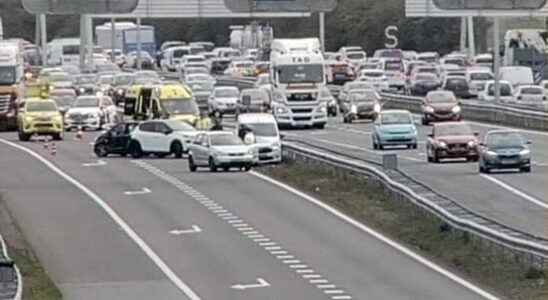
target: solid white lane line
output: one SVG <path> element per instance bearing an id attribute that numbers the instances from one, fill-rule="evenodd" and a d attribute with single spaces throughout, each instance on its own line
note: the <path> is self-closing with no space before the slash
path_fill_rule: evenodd
<path id="1" fill-rule="evenodd" d="M 480 174 L 480 176 L 494 183 L 499 186 L 516 195 L 532 203 L 545 209 L 548 209 L 548 203 L 545 202 L 527 194 L 492 176 L 484 174 Z"/>
<path id="2" fill-rule="evenodd" d="M 123 218 L 100 197 L 87 187 L 66 173 L 58 167 L 35 152 L 27 148 L 0 138 L 0 142 L 25 152 L 44 164 L 48 168 L 59 176 L 73 185 L 94 201 L 98 206 L 102 208 L 105 212 L 126 234 L 156 265 L 173 284 L 191 300 L 200 300 L 201 298 L 180 278 L 178 276 L 152 249 L 127 223 Z"/>
<path id="3" fill-rule="evenodd" d="M 370 228 L 317 199 L 302 192 L 286 184 L 252 170 L 249 174 L 251 174 L 263 180 L 289 192 L 309 202 L 314 204 L 369 235 L 377 239 L 432 270 L 446 277 L 460 285 L 468 289 L 486 299 L 493 300 L 499 300 L 499 298 L 482 289 L 468 281 L 454 274 L 414 252 L 408 248 L 398 243 L 378 232 Z"/>

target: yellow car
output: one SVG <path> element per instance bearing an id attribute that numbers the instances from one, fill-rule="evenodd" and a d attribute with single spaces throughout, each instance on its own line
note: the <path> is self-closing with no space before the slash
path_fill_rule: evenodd
<path id="1" fill-rule="evenodd" d="M 34 98 L 26 99 L 18 115 L 18 126 L 19 140 L 24 141 L 28 141 L 32 135 L 47 135 L 52 136 L 54 140 L 62 140 L 64 131 L 62 114 L 59 111 L 55 101 L 47 99 Z"/>

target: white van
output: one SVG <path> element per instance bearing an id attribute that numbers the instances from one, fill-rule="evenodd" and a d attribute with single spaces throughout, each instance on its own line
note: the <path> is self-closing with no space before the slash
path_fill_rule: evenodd
<path id="1" fill-rule="evenodd" d="M 256 160 L 257 164 L 275 163 L 279 163 L 282 161 L 281 140 L 276 120 L 273 115 L 265 113 L 248 113 L 238 115 L 235 130 L 235 132 L 243 141 L 247 133 L 253 133 L 256 152 L 258 156 Z"/>
<path id="2" fill-rule="evenodd" d="M 62 65 L 71 64 L 78 65 L 80 57 L 79 55 L 80 49 L 80 38 L 62 38 L 52 40 L 47 46 L 47 61 L 48 65 Z"/>
<path id="3" fill-rule="evenodd" d="M 532 69 L 530 67 L 520 66 L 507 66 L 500 68 L 500 80 L 502 80 L 510 82 L 514 88 L 521 85 L 534 85 L 534 78 Z"/>

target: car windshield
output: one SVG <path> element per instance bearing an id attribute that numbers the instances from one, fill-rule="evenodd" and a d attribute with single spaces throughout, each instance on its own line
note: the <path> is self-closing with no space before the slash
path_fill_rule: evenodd
<path id="1" fill-rule="evenodd" d="M 135 78 L 133 75 L 118 75 L 114 77 L 114 79 L 113 84 L 117 86 L 126 85 L 131 85 Z"/>
<path id="2" fill-rule="evenodd" d="M 467 87 L 467 82 L 465 78 L 449 78 L 451 79 L 447 79 L 446 86 L 446 87 L 450 88 L 454 88 Z"/>
<path id="3" fill-rule="evenodd" d="M 377 69 L 379 68 L 379 64 L 375 63 L 367 63 L 362 66 L 362 69 Z"/>
<path id="4" fill-rule="evenodd" d="M 471 73 L 470 75 L 470 79 L 476 81 L 482 81 L 491 80 L 493 79 L 493 75 L 489 73 L 485 72 L 486 73 Z"/>
<path id="5" fill-rule="evenodd" d="M 200 74 L 197 75 L 190 76 L 186 77 L 189 79 L 186 81 L 191 82 L 205 82 L 210 80 L 210 79 L 208 75 Z"/>
<path id="6" fill-rule="evenodd" d="M 75 98 L 74 96 L 66 95 L 60 95 L 58 96 L 51 96 L 52 100 L 54 100 L 59 107 L 64 107 L 69 106 L 74 102 Z"/>
<path id="7" fill-rule="evenodd" d="M 233 146 L 244 145 L 241 139 L 240 140 L 237 136 L 230 134 L 216 134 L 210 136 L 211 144 L 213 146 Z"/>
<path id="8" fill-rule="evenodd" d="M 89 75 L 91 76 L 78 76 L 76 79 L 76 83 L 79 84 L 93 84 L 95 83 L 97 78 L 93 75 Z"/>
<path id="9" fill-rule="evenodd" d="M 275 123 L 246 123 L 245 126 L 248 127 L 252 131 L 254 135 L 262 137 L 275 137 L 278 135 L 277 128 Z"/>
<path id="10" fill-rule="evenodd" d="M 4 67 L 0 67 L 0 84 L 14 84 L 16 81 L 16 71 L 15 67 L 10 67 L 2 66 Z"/>
<path id="11" fill-rule="evenodd" d="M 379 101 L 378 96 L 375 92 L 371 90 L 369 90 L 365 91 L 355 92 L 351 93 L 351 100 L 354 102 L 370 102 Z"/>
<path id="12" fill-rule="evenodd" d="M 422 68 L 418 68 L 418 72 L 421 73 L 426 73 L 437 74 L 437 72 L 438 72 L 436 68 L 428 68 L 420 67 Z"/>
<path id="13" fill-rule="evenodd" d="M 445 64 L 452 64 L 460 66 L 465 66 L 465 61 L 461 59 L 446 59 L 445 62 Z"/>
<path id="14" fill-rule="evenodd" d="M 91 107 L 98 107 L 99 103 L 99 102 L 98 98 L 94 97 L 79 97 L 81 98 L 77 98 L 73 105 L 73 107 L 85 108 L 86 107 L 90 108 Z"/>
<path id="15" fill-rule="evenodd" d="M 428 95 L 428 101 L 431 103 L 449 103 L 456 102 L 456 100 L 452 93 L 438 92 L 436 93 L 432 93 Z"/>
<path id="16" fill-rule="evenodd" d="M 238 97 L 239 95 L 239 93 L 237 89 L 216 89 L 215 92 L 215 97 L 224 98 L 231 98 Z"/>
<path id="17" fill-rule="evenodd" d="M 502 84 L 501 82 L 500 87 L 500 95 L 503 96 L 512 96 L 512 89 L 510 85 L 508 84 Z M 490 96 L 494 96 L 495 92 L 495 85 L 490 83 L 488 93 Z"/>
<path id="18" fill-rule="evenodd" d="M 100 85 L 101 84 L 106 85 L 114 83 L 113 82 L 113 77 L 111 76 L 101 76 L 98 81 Z"/>
<path id="19" fill-rule="evenodd" d="M 186 131 L 193 132 L 197 130 L 192 126 L 186 123 L 187 122 L 182 122 L 173 120 L 169 120 L 164 122 L 173 130 L 176 131 Z"/>
<path id="20" fill-rule="evenodd" d="M 161 82 L 162 81 L 157 78 L 155 78 L 143 76 L 141 77 L 136 77 L 134 80 L 134 84 L 138 85 L 153 84 L 160 84 Z"/>
<path id="21" fill-rule="evenodd" d="M 539 88 L 534 87 L 530 87 L 528 88 L 522 88 L 521 91 L 522 94 L 535 95 L 542 95 L 544 93 L 543 89 L 539 87 Z"/>
<path id="22" fill-rule="evenodd" d="M 168 100 L 162 100 L 162 104 L 166 110 L 170 113 L 175 114 L 193 114 L 195 115 L 199 113 L 199 110 L 197 105 L 194 101 L 187 99 L 170 99 Z"/>
<path id="23" fill-rule="evenodd" d="M 350 53 L 348 54 L 347 55 L 348 59 L 363 59 L 365 58 L 365 54 L 363 53 Z"/>
<path id="24" fill-rule="evenodd" d="M 416 81 L 437 81 L 437 77 L 435 75 L 429 74 L 421 74 L 416 76 Z"/>
<path id="25" fill-rule="evenodd" d="M 385 74 L 381 72 L 362 72 L 362 76 L 364 77 L 379 78 L 383 76 Z"/>
<path id="26" fill-rule="evenodd" d="M 381 124 L 385 125 L 406 124 L 411 124 L 414 122 L 413 121 L 410 114 L 408 113 L 385 113 L 381 114 Z"/>
<path id="27" fill-rule="evenodd" d="M 52 74 L 47 78 L 52 82 L 62 82 L 71 81 L 70 77 L 66 74 Z"/>
<path id="28" fill-rule="evenodd" d="M 276 67 L 279 82 L 284 84 L 297 83 L 302 83 L 306 82 L 311 83 L 319 83 L 324 81 L 324 66 L 321 64 L 309 64 L 305 65 L 290 65 L 280 66 Z"/>
<path id="29" fill-rule="evenodd" d="M 473 135 L 473 133 L 470 127 L 466 124 L 443 124 L 445 125 L 440 125 L 435 128 L 436 136 L 468 136 Z"/>
<path id="30" fill-rule="evenodd" d="M 488 148 L 519 148 L 523 147 L 524 143 L 523 137 L 519 133 L 513 132 L 502 132 L 500 133 L 491 133 L 486 136 L 485 143 Z"/>
<path id="31" fill-rule="evenodd" d="M 385 70 L 388 71 L 401 71 L 403 68 L 402 63 L 398 61 L 387 61 L 389 62 L 385 62 Z"/>
<path id="32" fill-rule="evenodd" d="M 46 112 L 57 111 L 57 108 L 54 102 L 48 101 L 35 101 L 31 102 L 26 103 L 26 111 L 29 112 Z"/>
<path id="33" fill-rule="evenodd" d="M 238 68 L 253 68 L 254 66 L 254 64 L 250 62 L 248 63 L 239 63 L 235 64 L 235 67 Z"/>
<path id="34" fill-rule="evenodd" d="M 356 89 L 365 89 L 372 88 L 370 84 L 369 83 L 361 82 L 354 82 L 347 85 L 347 89 L 348 91 Z"/>

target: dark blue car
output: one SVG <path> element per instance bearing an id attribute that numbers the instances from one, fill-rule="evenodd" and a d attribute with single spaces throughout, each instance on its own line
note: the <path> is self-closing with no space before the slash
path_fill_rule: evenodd
<path id="1" fill-rule="evenodd" d="M 522 172 L 531 172 L 531 153 L 528 146 L 531 142 L 525 140 L 519 132 L 504 130 L 497 130 L 488 132 L 480 146 L 479 173 L 489 173 L 494 169 L 516 169 Z"/>

